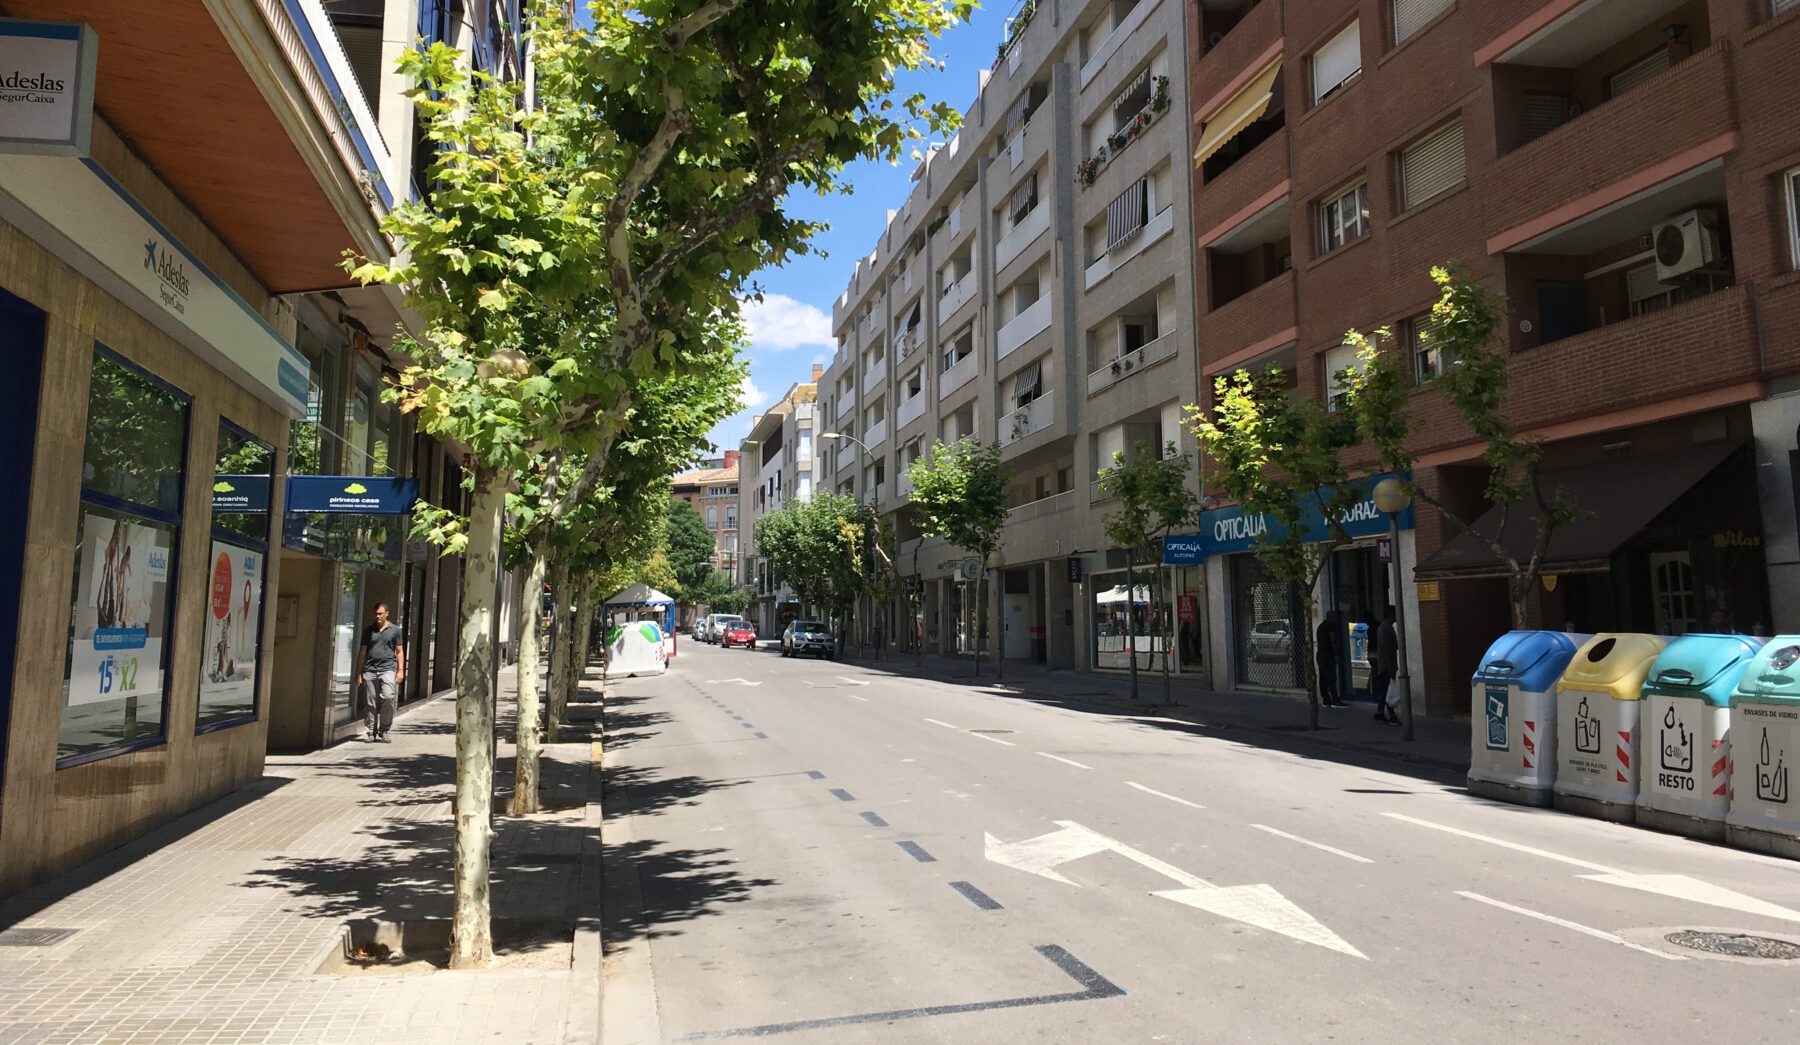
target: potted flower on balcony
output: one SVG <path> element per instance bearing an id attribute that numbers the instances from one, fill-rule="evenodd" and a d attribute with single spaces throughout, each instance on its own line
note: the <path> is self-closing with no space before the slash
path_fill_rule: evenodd
<path id="1" fill-rule="evenodd" d="M 1094 154 L 1078 164 L 1076 173 L 1078 182 L 1085 188 L 1091 186 L 1097 178 L 1099 171 L 1104 167 L 1108 154 L 1107 146 L 1103 145 Z"/>

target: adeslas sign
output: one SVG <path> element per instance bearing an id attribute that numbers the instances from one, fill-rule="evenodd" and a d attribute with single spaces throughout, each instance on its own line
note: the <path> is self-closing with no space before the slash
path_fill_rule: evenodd
<path id="1" fill-rule="evenodd" d="M 1238 506 L 1203 513 L 1197 533 L 1171 536 L 1165 541 L 1163 563 L 1172 565 L 1195 564 L 1212 555 L 1228 554 L 1252 550 L 1261 539 L 1278 540 L 1286 534 L 1280 522 L 1263 513 L 1247 514 Z M 1355 485 L 1363 495 L 1342 517 L 1345 532 L 1352 538 L 1376 536 L 1389 531 L 1389 517 L 1375 506 L 1373 492 L 1375 485 L 1391 475 L 1383 474 L 1357 481 Z M 1329 534 L 1323 515 L 1315 505 L 1309 505 L 1299 523 L 1310 539 L 1323 540 Z M 1413 528 L 1413 512 L 1410 506 L 1398 516 L 1400 529 Z"/>
<path id="2" fill-rule="evenodd" d="M 0 152 L 86 156 L 90 143 L 97 36 L 86 24 L 0 19 Z"/>

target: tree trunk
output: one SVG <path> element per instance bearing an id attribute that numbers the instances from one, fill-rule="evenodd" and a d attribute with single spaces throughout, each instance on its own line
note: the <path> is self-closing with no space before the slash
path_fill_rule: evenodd
<path id="1" fill-rule="evenodd" d="M 476 469 L 461 590 L 462 604 L 457 662 L 456 735 L 456 812 L 454 846 L 453 913 L 449 962 L 453 970 L 485 967 L 492 955 L 489 878 L 494 770 L 493 757 L 494 717 L 492 684 L 495 653 L 492 630 L 500 559 L 502 515 L 511 474 L 482 465 Z"/>
<path id="2" fill-rule="evenodd" d="M 567 701 L 573 701 L 579 698 L 579 687 L 584 678 L 590 654 L 593 618 L 593 605 L 595 582 L 591 576 L 581 581 L 578 587 L 577 609 L 578 621 L 576 628 L 577 643 L 573 652 L 574 668 L 571 674 L 571 684 L 565 702 L 559 710 L 558 725 L 566 711 Z"/>
<path id="3" fill-rule="evenodd" d="M 1302 609 L 1300 625 L 1303 653 L 1301 669 L 1308 699 L 1309 729 L 1317 731 L 1320 725 L 1320 700 L 1315 629 L 1310 622 L 1315 608 L 1314 600 L 1310 594 L 1313 586 L 1309 585 L 1301 598 Z"/>
<path id="4" fill-rule="evenodd" d="M 914 665 L 915 669 L 921 669 L 924 650 L 924 640 L 923 585 L 919 576 L 918 559 L 923 540 L 916 541 L 913 559 L 912 582 L 914 586 L 909 598 L 913 613 L 913 626 Z"/>
<path id="5" fill-rule="evenodd" d="M 1135 642 L 1136 637 L 1135 618 L 1135 552 L 1127 548 L 1127 590 L 1125 602 L 1125 647 L 1128 657 L 1130 685 L 1130 700 L 1136 702 L 1139 698 L 1139 686 Z"/>
<path id="6" fill-rule="evenodd" d="M 541 704 L 540 695 L 541 626 L 536 608 L 531 602 L 532 595 L 542 591 L 549 550 L 547 538 L 541 537 L 533 542 L 530 570 L 525 585 L 521 608 L 525 610 L 521 624 L 519 656 L 516 667 L 517 682 L 514 791 L 507 811 L 515 816 L 539 812 L 541 733 L 539 718 Z"/>
<path id="7" fill-rule="evenodd" d="M 984 643 L 983 642 L 983 626 L 985 622 L 984 581 L 986 570 L 985 561 L 982 568 L 978 570 L 975 582 L 974 611 L 974 621 L 972 631 L 972 638 L 974 649 L 974 676 L 979 678 L 981 673 Z"/>
<path id="8" fill-rule="evenodd" d="M 1522 573 L 1514 576 L 1509 582 L 1511 601 L 1512 626 L 1515 631 L 1527 628 L 1528 602 L 1535 578 Z"/>
<path id="9" fill-rule="evenodd" d="M 552 652 L 549 690 L 550 718 L 559 732 L 566 710 L 566 697 L 568 690 L 568 676 L 575 637 L 572 633 L 572 604 L 575 596 L 571 590 L 569 566 L 559 556 L 552 572 L 555 641 Z M 558 732 L 550 732 L 550 743 L 556 743 L 559 739 Z"/>
<path id="10" fill-rule="evenodd" d="M 1170 658 L 1174 635 L 1173 625 L 1177 623 L 1173 618 L 1161 616 L 1168 610 L 1166 595 L 1163 587 L 1166 570 L 1158 563 L 1152 566 L 1152 591 L 1157 613 L 1161 623 L 1157 638 L 1162 647 L 1161 670 L 1162 692 L 1162 705 L 1172 706 Z"/>

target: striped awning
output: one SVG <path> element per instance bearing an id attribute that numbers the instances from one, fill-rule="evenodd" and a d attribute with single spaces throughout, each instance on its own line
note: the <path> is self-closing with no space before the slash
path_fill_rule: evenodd
<path id="1" fill-rule="evenodd" d="M 1239 92 L 1204 120 L 1204 132 L 1192 158 L 1197 166 L 1202 163 L 1247 127 L 1262 117 L 1272 103 L 1272 88 L 1281 68 L 1281 59 L 1277 59 L 1256 76 Z"/>

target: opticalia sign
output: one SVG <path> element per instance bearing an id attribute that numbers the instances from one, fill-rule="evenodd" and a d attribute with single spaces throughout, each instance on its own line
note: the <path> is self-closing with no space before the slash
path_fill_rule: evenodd
<path id="1" fill-rule="evenodd" d="M 89 150 L 97 36 L 86 24 L 0 19 L 0 152 L 87 156 Z"/>
<path id="2" fill-rule="evenodd" d="M 1247 514 L 1237 506 L 1203 513 L 1198 533 L 1172 536 L 1165 540 L 1163 562 L 1171 565 L 1199 563 L 1209 556 L 1252 550 L 1260 540 L 1280 540 L 1286 533 L 1281 523 L 1264 513 Z M 1346 535 L 1352 538 L 1377 536 L 1389 532 L 1389 517 L 1375 506 L 1373 496 L 1374 486 L 1391 475 L 1383 474 L 1359 480 L 1352 484 L 1363 496 L 1343 514 L 1341 519 Z M 1309 539 L 1322 540 L 1328 538 L 1328 528 L 1316 504 L 1308 504 L 1299 524 Z M 1413 512 L 1410 506 L 1398 516 L 1399 528 L 1413 528 Z"/>

